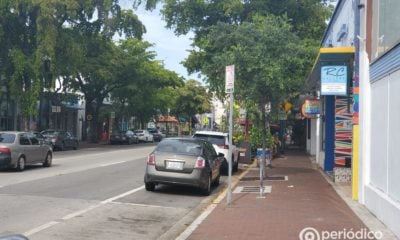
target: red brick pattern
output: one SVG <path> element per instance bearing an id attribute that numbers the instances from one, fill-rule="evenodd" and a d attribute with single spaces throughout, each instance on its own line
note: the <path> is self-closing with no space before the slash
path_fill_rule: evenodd
<path id="1" fill-rule="evenodd" d="M 299 234 L 305 227 L 312 227 L 320 231 L 340 231 L 352 229 L 356 231 L 367 228 L 362 222 L 352 211 L 324 178 L 319 171 L 312 168 L 309 156 L 299 152 L 288 152 L 285 157 L 275 159 L 272 163 L 273 168 L 267 170 L 268 176 L 288 175 L 288 181 L 264 181 L 264 184 L 272 186 L 272 192 L 263 198 L 257 198 L 258 193 L 243 193 L 233 194 L 233 203 L 228 206 L 226 201 L 222 201 L 208 217 L 205 221 L 201 223 L 188 239 L 194 240 L 201 239 L 213 240 L 226 239 L 249 239 L 254 240 L 258 239 L 289 240 L 299 239 Z M 240 181 L 237 186 L 253 186 L 258 185 L 260 181 Z M 259 176 L 259 171 L 251 170 L 245 177 L 252 177 Z"/>

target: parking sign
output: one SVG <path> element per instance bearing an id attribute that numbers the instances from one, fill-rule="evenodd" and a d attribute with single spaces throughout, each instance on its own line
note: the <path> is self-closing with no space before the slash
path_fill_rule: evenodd
<path id="1" fill-rule="evenodd" d="M 225 86 L 225 92 L 228 93 L 233 93 L 234 91 L 234 65 L 228 65 L 230 66 L 226 66 Z"/>

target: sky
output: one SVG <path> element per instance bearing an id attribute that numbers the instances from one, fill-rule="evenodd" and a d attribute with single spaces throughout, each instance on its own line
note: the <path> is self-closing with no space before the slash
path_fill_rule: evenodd
<path id="1" fill-rule="evenodd" d="M 188 75 L 186 68 L 180 63 L 187 57 L 189 53 L 187 50 L 191 49 L 191 39 L 193 36 L 192 32 L 185 36 L 181 36 L 177 37 L 174 33 L 172 29 L 165 28 L 166 23 L 162 19 L 159 12 L 161 6 L 158 3 L 158 9 L 151 11 L 146 11 L 142 6 L 136 11 L 134 11 L 138 16 L 140 20 L 146 27 L 146 32 L 143 37 L 143 39 L 155 45 L 151 50 L 153 50 L 157 53 L 156 59 L 163 62 L 165 68 L 174 71 L 186 79 L 193 79 L 200 80 L 197 73 L 190 75 Z M 124 0 L 120 4 L 125 8 L 131 8 L 130 1 Z"/>

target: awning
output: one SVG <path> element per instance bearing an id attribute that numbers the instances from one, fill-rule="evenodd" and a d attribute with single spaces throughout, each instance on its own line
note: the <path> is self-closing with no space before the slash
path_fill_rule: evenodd
<path id="1" fill-rule="evenodd" d="M 320 48 L 319 52 L 315 61 L 310 75 L 308 81 L 308 86 L 310 90 L 314 90 L 319 89 L 320 85 L 320 77 L 321 67 L 326 65 L 339 64 L 345 64 L 352 68 L 353 66 L 352 62 L 353 62 L 355 50 L 355 47 L 332 47 L 328 48 Z"/>

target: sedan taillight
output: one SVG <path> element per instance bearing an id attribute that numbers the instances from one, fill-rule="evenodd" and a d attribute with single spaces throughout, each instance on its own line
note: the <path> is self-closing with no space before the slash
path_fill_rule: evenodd
<path id="1" fill-rule="evenodd" d="M 155 155 L 154 154 L 150 154 L 148 157 L 147 161 L 147 165 L 155 165 Z"/>
<path id="2" fill-rule="evenodd" d="M 7 154 L 11 152 L 12 151 L 8 148 L 0 148 L 0 154 Z"/>
<path id="3" fill-rule="evenodd" d="M 194 168 L 199 169 L 203 169 L 205 167 L 205 163 L 206 163 L 204 158 L 200 157 L 198 157 L 195 163 L 195 164 Z"/>

